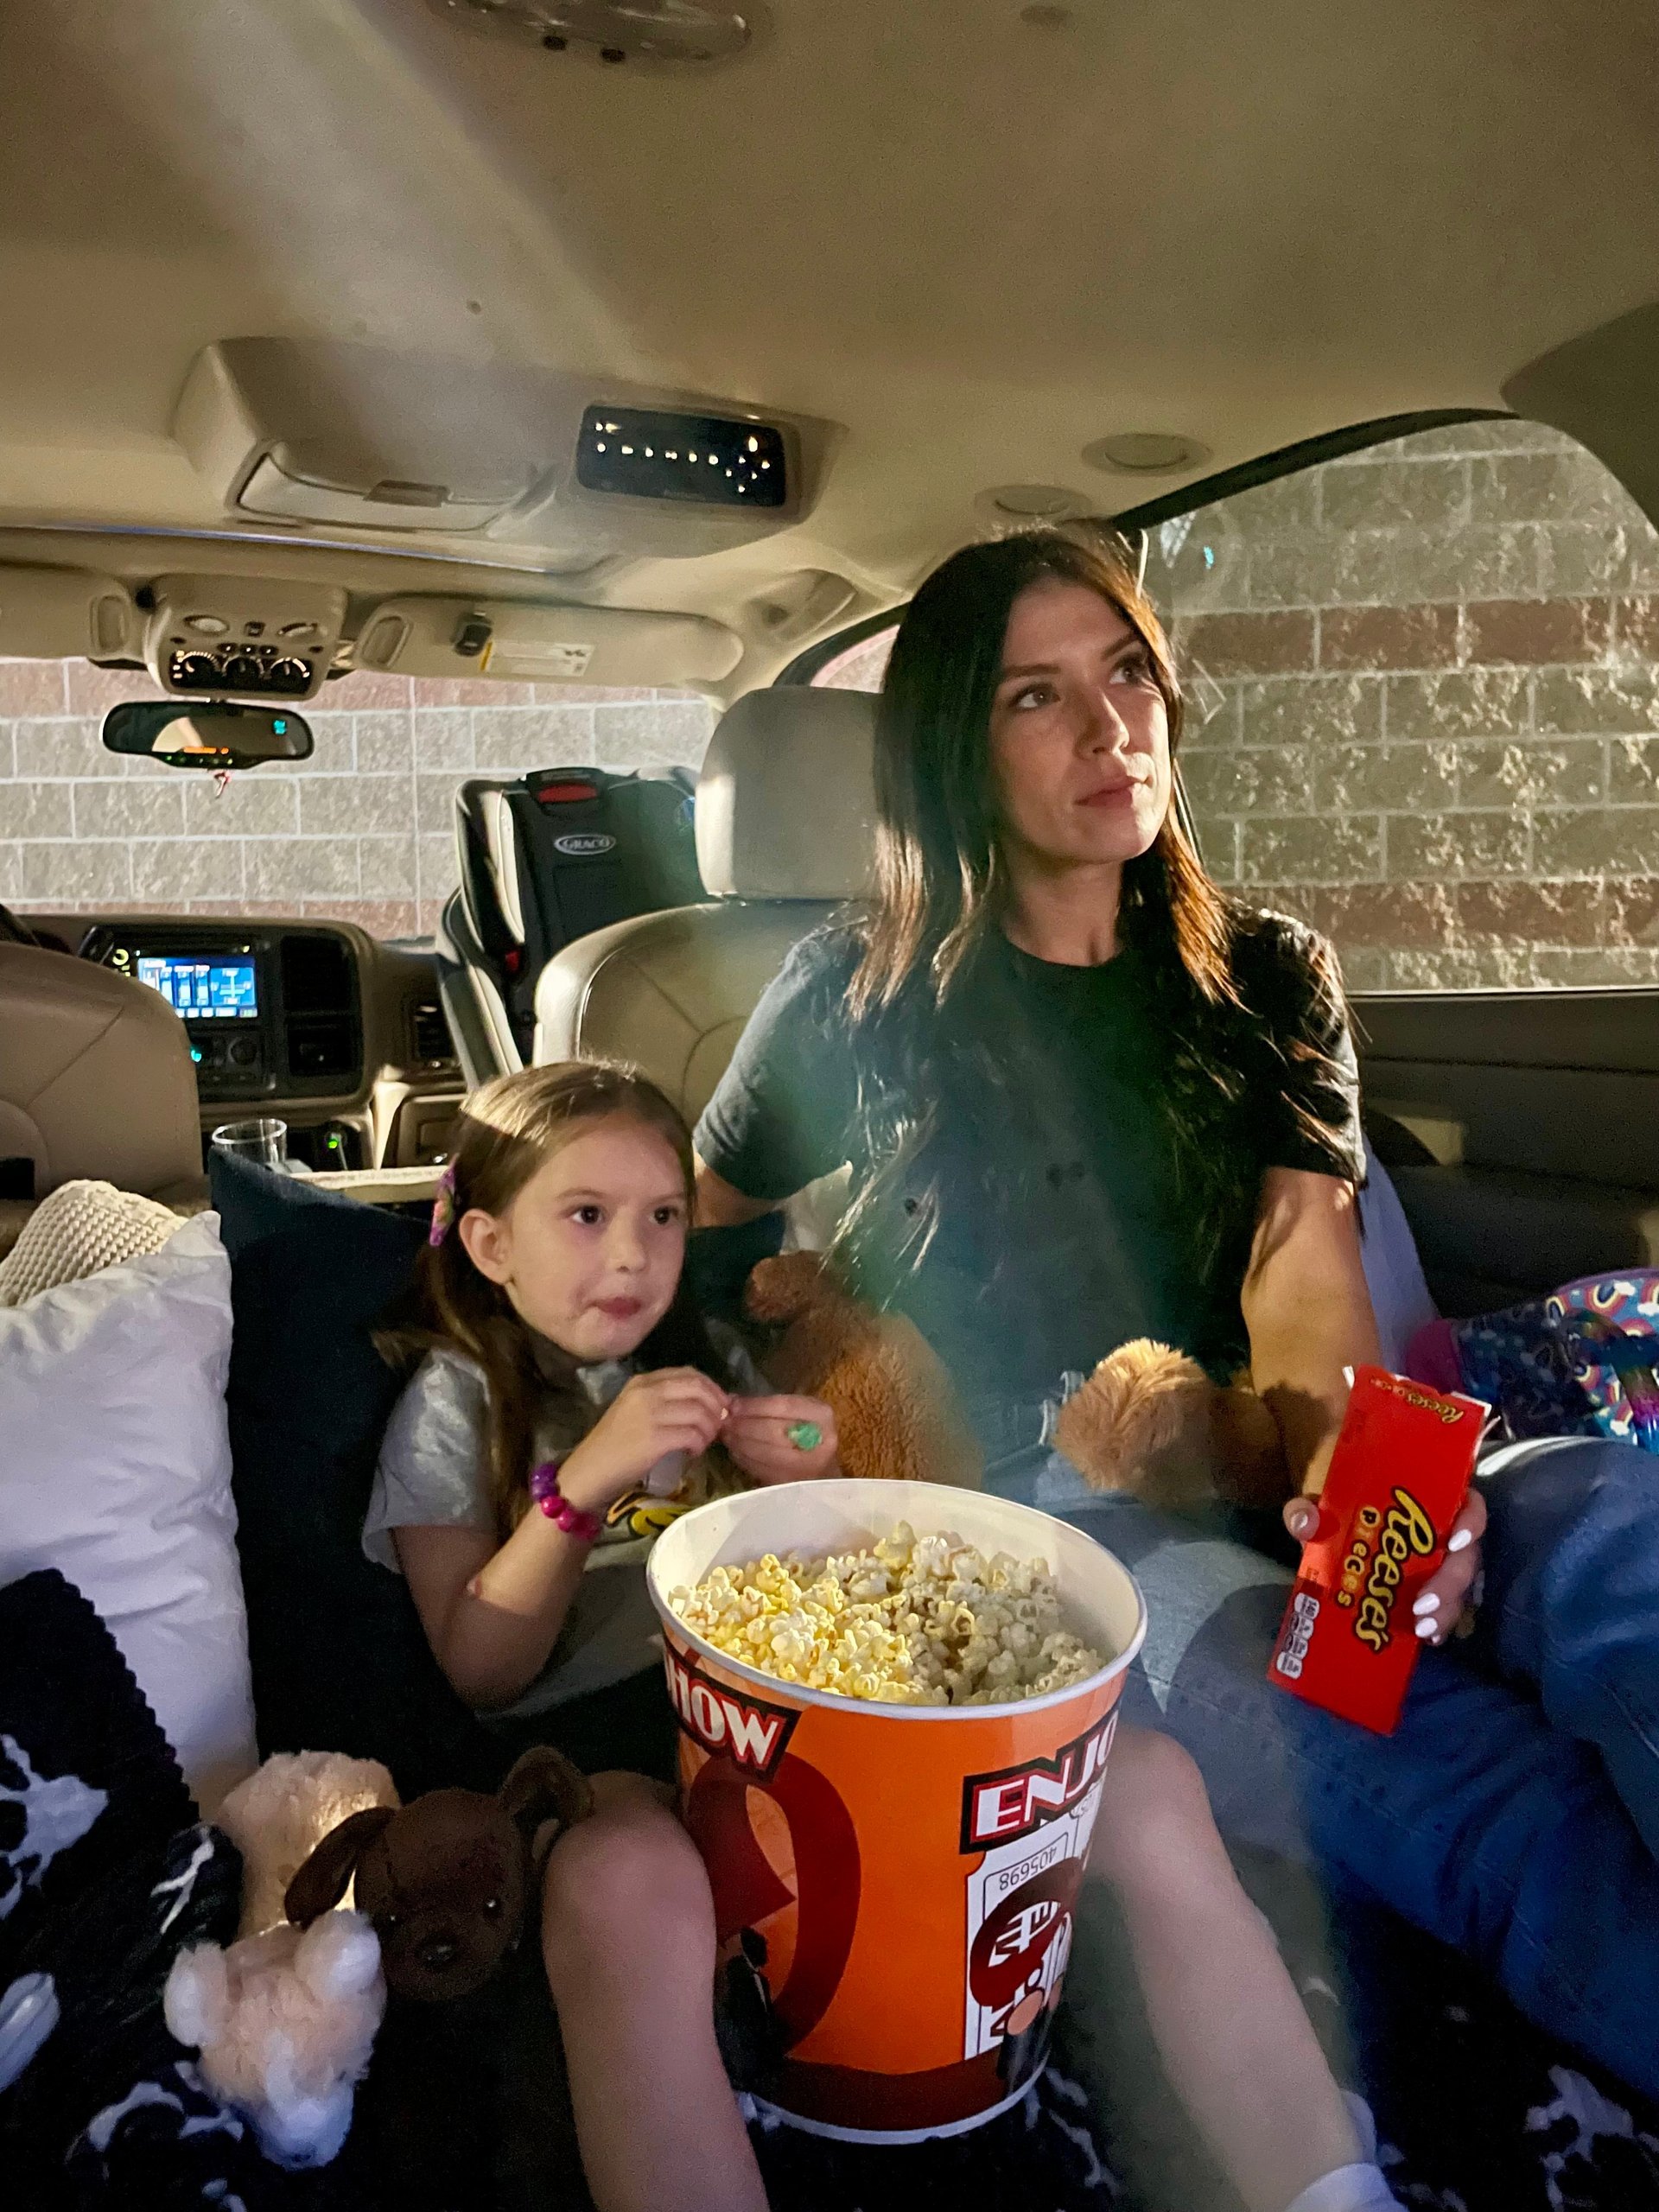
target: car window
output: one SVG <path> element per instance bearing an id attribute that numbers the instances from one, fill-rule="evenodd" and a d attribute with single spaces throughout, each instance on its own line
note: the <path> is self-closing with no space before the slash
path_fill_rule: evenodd
<path id="1" fill-rule="evenodd" d="M 1659 536 L 1608 472 L 1573 441 L 1535 425 L 1503 420 L 1438 429 L 1328 462 L 1154 527 L 1147 580 L 1170 623 L 1192 702 L 1182 769 L 1210 867 L 1253 901 L 1300 915 L 1334 938 L 1353 990 L 1659 984 Z"/>
<path id="2" fill-rule="evenodd" d="M 0 902 L 23 911 L 295 914 L 351 921 L 383 938 L 429 934 L 455 880 L 454 790 L 467 775 L 510 776 L 532 768 L 593 763 L 630 768 L 700 763 L 715 710 L 695 693 L 352 676 L 332 683 L 305 715 L 315 734 L 315 755 L 289 770 L 266 766 L 234 777 L 221 796 L 211 777 L 102 751 L 100 716 L 119 698 L 159 696 L 143 676 L 76 661 L 0 660 Z"/>
<path id="3" fill-rule="evenodd" d="M 827 661 L 811 677 L 813 686 L 875 693 L 881 688 L 898 625 L 894 624 L 858 641 Z"/>

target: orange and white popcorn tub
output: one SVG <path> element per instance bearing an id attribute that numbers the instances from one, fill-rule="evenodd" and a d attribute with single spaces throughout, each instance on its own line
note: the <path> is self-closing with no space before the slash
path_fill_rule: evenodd
<path id="1" fill-rule="evenodd" d="M 682 1814 L 711 1877 L 723 1972 L 751 1984 L 746 2015 L 761 2024 L 768 2057 L 755 2102 L 792 2125 L 843 2139 L 903 2143 L 969 2131 L 1016 2103 L 1045 2064 L 1125 1674 L 1146 1634 L 1145 1605 L 1128 1570 L 1080 1530 L 995 1496 L 923 1484 L 839 1480 L 779 1486 L 719 1499 L 682 1517 L 661 1535 L 650 1558 L 650 1592 L 663 1624 L 669 1690 L 679 1719 Z M 859 1696 L 782 1680 L 719 1646 L 734 1641 L 690 1595 L 720 1567 L 872 1551 L 904 1523 L 932 1561 L 969 1547 L 1006 1574 L 1013 1564 L 1041 1561 L 1055 1579 L 1065 1627 L 1101 1662 L 1064 1686 L 1010 1703 L 880 1702 L 870 1694 L 881 1652 L 861 1647 Z M 783 1662 L 813 1672 L 796 1612 L 782 1646 Z M 687 1626 L 686 1609 L 717 1630 L 715 1641 Z M 931 1681 L 900 1694 L 938 1696 Z"/>

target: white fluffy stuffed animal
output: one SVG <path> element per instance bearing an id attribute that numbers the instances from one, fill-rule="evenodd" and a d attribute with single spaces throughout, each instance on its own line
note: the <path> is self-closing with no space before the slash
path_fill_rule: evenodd
<path id="1" fill-rule="evenodd" d="M 306 1930 L 284 1923 L 223 1950 L 211 1942 L 186 1948 L 175 1961 L 164 1991 L 164 2020 L 176 2041 L 199 2050 L 200 2077 L 211 2093 L 249 2119 L 265 2157 L 287 2168 L 327 2164 L 339 2152 L 350 2129 L 355 2085 L 365 2072 L 386 2002 L 378 1939 L 368 1920 L 353 1910 L 326 1913 Z"/>
<path id="2" fill-rule="evenodd" d="M 305 1931 L 287 1923 L 283 1900 L 289 1885 L 321 1839 L 353 1813 L 399 1802 L 389 1773 L 382 1764 L 331 1753 L 275 1754 L 224 1799 L 215 1820 L 243 1856 L 243 1907 L 237 1942 L 227 1950 L 205 1943 L 182 1952 L 171 1970 L 163 2000 L 167 2026 L 177 2041 L 200 2049 L 201 2075 L 210 2091 L 248 2118 L 267 2157 L 285 2167 L 322 2165 L 337 2155 L 351 2126 L 354 2086 L 365 2071 L 386 2001 L 378 1937 L 366 1918 L 353 1910 L 330 1911 Z"/>

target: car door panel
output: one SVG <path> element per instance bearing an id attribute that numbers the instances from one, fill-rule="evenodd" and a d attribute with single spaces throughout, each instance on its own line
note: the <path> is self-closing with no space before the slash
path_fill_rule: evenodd
<path id="1" fill-rule="evenodd" d="M 1490 1310 L 1602 1269 L 1659 1267 L 1659 994 L 1611 991 L 1382 995 L 1358 997 L 1355 1008 L 1371 1137 L 1394 1176 L 1437 1302 L 1451 1314 Z"/>

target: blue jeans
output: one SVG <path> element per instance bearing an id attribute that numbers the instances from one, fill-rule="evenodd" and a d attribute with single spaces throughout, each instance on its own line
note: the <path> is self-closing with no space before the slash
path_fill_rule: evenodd
<path id="1" fill-rule="evenodd" d="M 1273 1561 L 1198 1524 L 1164 1519 L 1129 1500 L 1096 1497 L 1058 1454 L 1031 1451 L 994 1465 L 986 1487 L 1056 1514 L 1097 1537 L 1135 1573 L 1148 1605 L 1149 1634 L 1126 1689 L 1126 1715 L 1178 1738 L 1199 1763 L 1224 1834 L 1316 1869 L 1329 1885 L 1380 1898 L 1414 1924 L 1480 1961 L 1523 2012 L 1651 2096 L 1659 2087 L 1659 1464 L 1637 1447 L 1593 1439 L 1560 1439 L 1512 1447 L 1482 1482 L 1491 1520 L 1485 1548 L 1486 1592 L 1475 1637 L 1422 1657 L 1397 1732 L 1382 1738 L 1271 1688 L 1265 1674 L 1290 1578 Z"/>

